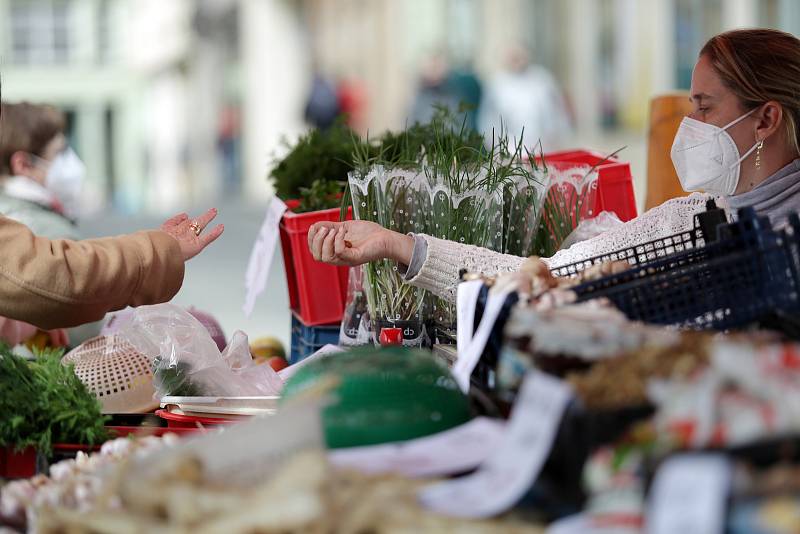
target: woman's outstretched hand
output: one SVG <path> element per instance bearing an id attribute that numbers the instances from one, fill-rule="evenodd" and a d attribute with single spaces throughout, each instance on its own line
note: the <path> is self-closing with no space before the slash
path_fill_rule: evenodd
<path id="1" fill-rule="evenodd" d="M 168 234 L 178 242 L 185 262 L 200 253 L 223 233 L 224 225 L 217 225 L 207 233 L 203 233 L 208 224 L 217 216 L 217 210 L 213 207 L 196 219 L 190 219 L 186 213 L 179 214 L 167 220 L 160 229 Z"/>
<path id="2" fill-rule="evenodd" d="M 317 222 L 309 229 L 308 242 L 312 255 L 316 260 L 335 265 L 354 266 L 377 260 L 388 259 L 407 265 L 410 261 L 414 245 L 414 241 L 412 237 L 388 230 L 375 223 L 367 221 L 347 221 L 343 222 Z"/>

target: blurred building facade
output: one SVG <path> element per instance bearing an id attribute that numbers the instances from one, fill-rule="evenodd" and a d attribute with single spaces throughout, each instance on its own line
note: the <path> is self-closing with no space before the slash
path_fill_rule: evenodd
<path id="1" fill-rule="evenodd" d="M 249 201 L 271 194 L 265 178 L 272 163 L 285 147 L 282 141 L 304 131 L 303 109 L 314 70 L 338 81 L 355 81 L 363 86 L 366 104 L 362 127 L 374 132 L 405 125 L 422 61 L 435 50 L 445 53 L 454 67 L 472 70 L 484 81 L 500 69 L 507 48 L 522 43 L 534 61 L 553 73 L 564 91 L 575 126 L 575 146 L 626 133 L 642 138 L 650 96 L 678 88 L 687 88 L 697 52 L 708 37 L 729 28 L 767 25 L 800 34 L 800 3 L 795 0 L 77 0 L 0 0 L 0 67 L 3 77 L 3 99 L 53 102 L 68 111 L 74 144 L 90 169 L 91 202 L 97 205 L 109 200 L 120 209 L 163 211 L 192 202 L 206 202 L 223 194 L 243 194 Z"/>
<path id="2" fill-rule="evenodd" d="M 226 101 L 225 71 L 227 55 L 235 56 L 236 19 L 226 27 L 226 16 L 233 3 L 224 1 L 158 0 L 0 0 L 0 64 L 3 73 L 3 99 L 54 103 L 67 113 L 71 142 L 87 165 L 87 204 L 100 207 L 110 203 L 124 211 L 149 210 L 164 211 L 197 198 L 213 196 L 223 185 L 220 180 L 222 164 L 217 156 L 218 118 Z"/>

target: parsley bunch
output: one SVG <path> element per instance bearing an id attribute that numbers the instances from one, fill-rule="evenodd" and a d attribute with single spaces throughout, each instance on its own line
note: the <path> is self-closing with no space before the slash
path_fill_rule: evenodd
<path id="1" fill-rule="evenodd" d="M 283 199 L 301 199 L 302 203 L 295 213 L 337 207 L 339 203 L 338 195 L 348 178 L 348 173 L 353 170 L 352 155 L 355 146 L 361 143 L 357 135 L 341 119 L 326 130 L 314 129 L 302 136 L 293 144 L 284 158 L 277 162 L 270 175 L 273 180 L 277 196 Z"/>
<path id="2" fill-rule="evenodd" d="M 0 447 L 10 446 L 18 450 L 31 446 L 42 454 L 50 455 L 53 443 L 74 443 L 91 445 L 101 443 L 108 438 L 104 424 L 108 417 L 100 414 L 100 404 L 75 374 L 72 365 L 66 366 L 61 364 L 62 350 L 39 351 L 35 360 L 30 362 L 12 353 L 7 346 L 0 346 Z"/>

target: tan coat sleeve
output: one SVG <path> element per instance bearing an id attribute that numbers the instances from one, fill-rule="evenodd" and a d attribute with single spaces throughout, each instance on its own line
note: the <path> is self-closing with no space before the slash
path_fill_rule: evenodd
<path id="1" fill-rule="evenodd" d="M 0 315 L 28 322 L 44 329 L 69 327 L 101 319 L 105 313 L 125 307 L 159 303 L 170 300 L 181 287 L 184 274 L 184 264 L 178 243 L 166 233 L 159 231 L 142 232 L 118 237 L 78 241 L 48 239 L 34 236 L 27 227 L 4 217 L 0 217 Z"/>

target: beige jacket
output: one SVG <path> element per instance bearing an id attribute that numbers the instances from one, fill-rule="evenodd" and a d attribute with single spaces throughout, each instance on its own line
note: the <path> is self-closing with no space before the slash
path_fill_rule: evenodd
<path id="1" fill-rule="evenodd" d="M 164 302 L 169 300 L 181 289 L 184 273 L 184 261 L 177 241 L 162 231 L 150 231 L 117 237 L 79 241 L 53 240 L 35 236 L 26 226 L 4 217 L 0 217 L 0 315 L 31 323 L 43 329 L 65 328 L 101 319 L 106 312 L 126 307 Z"/>

